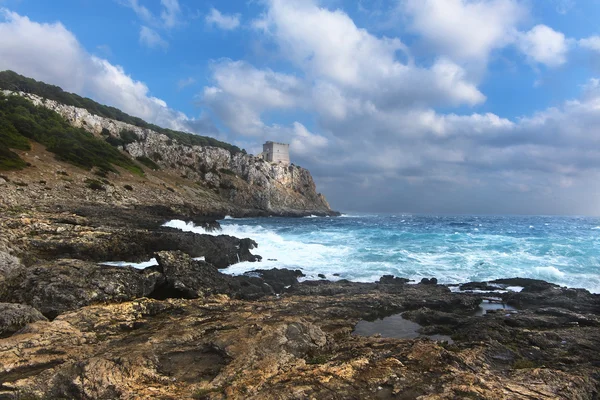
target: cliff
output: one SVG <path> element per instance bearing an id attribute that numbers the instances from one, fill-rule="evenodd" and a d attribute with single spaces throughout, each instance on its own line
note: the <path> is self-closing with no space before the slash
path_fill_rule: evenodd
<path id="1" fill-rule="evenodd" d="M 159 132 L 146 126 L 140 126 L 97 115 L 84 108 L 64 104 L 32 93 L 4 90 L 3 95 L 8 97 L 15 96 L 29 100 L 35 105 L 56 112 L 73 127 L 82 129 L 93 134 L 95 138 L 108 142 L 118 149 L 136 164 L 144 168 L 145 175 L 141 181 L 128 173 L 112 174 L 111 184 L 104 182 L 101 193 L 81 193 L 83 199 L 91 201 L 97 200 L 105 202 L 157 204 L 192 204 L 202 210 L 214 213 L 226 213 L 234 215 L 335 215 L 323 195 L 317 193 L 315 184 L 308 170 L 298 166 L 269 163 L 229 145 L 221 147 L 188 144 L 185 134 L 166 130 Z M 138 187 L 145 180 L 148 185 L 157 187 L 159 194 L 146 189 L 134 191 L 118 187 L 114 181 L 127 185 L 126 178 L 135 179 Z M 38 154 L 29 159 L 31 154 L 23 152 L 19 155 L 27 162 L 34 165 L 40 158 Z M 37 167 L 51 169 L 50 163 L 51 157 L 45 157 L 45 165 Z M 96 175 L 108 175 L 107 171 L 100 168 Z M 89 181 L 90 177 L 84 173 L 80 179 Z M 26 177 L 26 169 L 15 174 Z M 31 198 L 31 192 L 23 200 Z M 72 171 L 79 175 L 83 171 Z M 176 133 L 181 136 L 175 136 L 168 133 Z"/>

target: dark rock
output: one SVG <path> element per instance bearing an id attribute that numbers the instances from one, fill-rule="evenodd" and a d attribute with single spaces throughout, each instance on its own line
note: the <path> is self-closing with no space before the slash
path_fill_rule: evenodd
<path id="1" fill-rule="evenodd" d="M 384 284 L 393 284 L 395 285 L 408 283 L 410 280 L 405 278 L 395 277 L 392 275 L 384 275 L 380 278 L 379 283 Z"/>
<path id="2" fill-rule="evenodd" d="M 163 284 L 158 287 L 150 296 L 158 299 L 173 298 L 185 298 L 190 299 L 215 293 L 230 293 L 230 286 L 228 277 L 220 273 L 217 268 L 207 262 L 194 260 L 189 255 L 179 251 L 172 252 L 160 252 L 156 254 L 156 258 L 159 264 L 159 269 L 163 274 L 165 279 Z"/>
<path id="3" fill-rule="evenodd" d="M 258 246 L 252 239 L 239 239 L 231 236 L 223 235 L 215 236 L 190 232 L 184 232 L 167 228 L 163 228 L 155 231 L 137 230 L 116 230 L 112 232 L 103 234 L 83 237 L 79 235 L 72 237 L 66 235 L 38 238 L 30 241 L 30 250 L 40 258 L 49 259 L 70 258 L 96 262 L 111 261 L 120 261 L 137 262 L 149 260 L 156 251 L 182 251 L 193 257 L 199 257 L 204 256 L 206 261 L 221 269 L 236 263 L 246 261 L 260 261 L 262 257 L 253 255 L 250 251 Z"/>
<path id="4" fill-rule="evenodd" d="M 541 280 L 532 279 L 526 278 L 510 278 L 508 279 L 499 279 L 490 281 L 490 283 L 506 285 L 507 286 L 519 286 L 524 288 L 523 291 L 526 292 L 540 292 L 552 288 L 557 288 L 560 286 Z"/>
<path id="5" fill-rule="evenodd" d="M 42 314 L 51 319 L 66 311 L 76 309 L 93 303 L 114 302 L 121 302 L 149 295 L 164 281 L 163 274 L 152 268 L 141 270 L 129 267 L 114 267 L 102 266 L 77 260 L 59 260 L 50 264 L 45 264 L 28 268 L 24 267 L 14 270 L 5 276 L 4 281 L 0 281 L 0 301 L 6 302 L 27 304 L 39 310 Z"/>
<path id="6" fill-rule="evenodd" d="M 461 284 L 459 287 L 461 291 L 474 290 L 489 291 L 497 290 L 501 289 L 497 286 L 492 286 L 490 285 L 486 282 L 468 282 L 470 283 Z"/>
<path id="7" fill-rule="evenodd" d="M 426 285 L 437 285 L 438 281 L 435 277 L 430 279 L 424 278 L 422 279 L 420 283 Z"/>
<path id="8" fill-rule="evenodd" d="M 276 295 L 274 289 L 261 278 L 256 276 L 251 276 L 244 275 L 232 277 L 230 283 L 232 296 L 238 299 L 247 300 L 256 300 L 265 296 Z"/>
<path id="9" fill-rule="evenodd" d="M 47 321 L 47 319 L 36 309 L 26 305 L 9 303 L 0 303 L 0 338 L 8 336 L 18 331 L 25 326 L 30 323 L 38 321 Z"/>
<path id="10" fill-rule="evenodd" d="M 326 279 L 326 276 L 323 274 L 318 274 L 317 276 L 322 279 Z"/>
<path id="11" fill-rule="evenodd" d="M 264 280 L 264 282 L 271 286 L 276 293 L 281 293 L 284 291 L 285 287 L 294 285 L 298 283 L 298 278 L 304 276 L 303 272 L 299 270 L 279 269 L 275 268 L 270 270 L 255 270 L 250 272 L 250 274 L 255 274 Z"/>
<path id="12" fill-rule="evenodd" d="M 537 308 L 541 306 L 559 308 L 580 313 L 600 313 L 600 295 L 591 293 L 583 289 L 574 289 L 560 288 L 550 284 L 552 287 L 542 291 L 528 291 L 524 290 L 518 293 L 510 292 L 502 294 L 502 298 L 506 303 L 519 309 L 533 308 Z"/>

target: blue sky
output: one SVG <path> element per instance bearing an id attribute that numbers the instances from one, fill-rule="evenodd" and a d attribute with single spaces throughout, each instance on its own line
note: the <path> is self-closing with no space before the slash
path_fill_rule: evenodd
<path id="1" fill-rule="evenodd" d="M 13 70 L 115 106 L 160 125 L 217 137 L 256 152 L 265 139 L 291 142 L 292 160 L 312 171 L 318 185 L 336 209 L 363 211 L 410 212 L 600 214 L 600 70 L 600 0 L 579 0 L 257 0 L 212 2 L 181 0 L 0 0 L 0 68 Z"/>

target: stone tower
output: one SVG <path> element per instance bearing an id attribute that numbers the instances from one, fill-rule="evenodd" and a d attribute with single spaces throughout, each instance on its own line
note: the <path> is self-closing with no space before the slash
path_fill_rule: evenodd
<path id="1" fill-rule="evenodd" d="M 271 162 L 280 162 L 284 164 L 289 165 L 290 163 L 289 150 L 289 144 L 280 143 L 268 141 L 263 145 L 263 151 L 262 156 L 266 161 Z"/>

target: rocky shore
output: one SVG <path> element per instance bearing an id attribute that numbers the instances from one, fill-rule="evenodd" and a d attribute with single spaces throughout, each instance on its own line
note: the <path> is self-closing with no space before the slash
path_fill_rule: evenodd
<path id="1" fill-rule="evenodd" d="M 520 279 L 470 283 L 451 289 L 431 279 L 415 284 L 397 277 L 386 276 L 376 283 L 298 281 L 302 271 L 260 270 L 260 246 L 250 238 L 193 234 L 160 227 L 170 218 L 188 219 L 211 229 L 220 229 L 213 215 L 192 216 L 193 210 L 157 207 L 65 206 L 2 210 L 0 222 L 0 399 L 460 399 L 596 399 L 600 390 L 600 296 L 539 281 Z M 357 334 L 355 326 L 390 316 L 417 328 L 411 339 Z M 234 278 L 218 270 L 239 261 L 256 261 L 256 272 Z M 102 266 L 103 261 L 146 261 L 155 256 L 159 265 L 143 269 Z M 509 286 L 523 287 L 520 292 L 497 290 Z M 485 314 L 480 307 L 493 304 Z"/>

